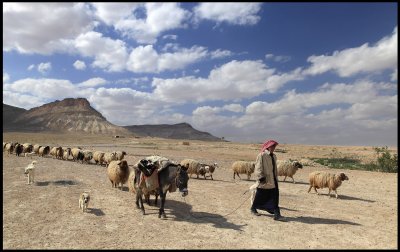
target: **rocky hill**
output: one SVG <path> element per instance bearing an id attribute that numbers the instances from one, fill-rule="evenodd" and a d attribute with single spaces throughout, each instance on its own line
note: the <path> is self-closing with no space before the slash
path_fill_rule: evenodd
<path id="1" fill-rule="evenodd" d="M 3 104 L 3 132 L 11 131 L 18 132 L 41 132 L 45 131 L 58 132 L 81 132 L 91 134 L 108 134 L 130 136 L 128 135 L 158 137 L 163 138 L 180 139 L 214 141 L 221 141 L 221 139 L 206 132 L 202 132 L 195 129 L 190 125 L 186 123 L 182 123 L 171 125 L 164 124 L 160 125 L 145 125 L 117 126 L 107 121 L 103 115 L 90 106 L 90 104 L 85 98 L 67 98 L 61 101 L 56 101 L 37 107 L 27 110 L 5 104 Z"/>
<path id="2" fill-rule="evenodd" d="M 9 113 L 3 113 L 3 131 L 14 131 L 37 132 L 43 131 L 62 132 L 83 132 L 91 134 L 125 134 L 132 135 L 129 131 L 119 126 L 114 125 L 107 121 L 100 113 L 90 106 L 90 104 L 86 99 L 82 98 L 72 99 L 74 98 L 67 98 L 61 101 L 55 101 L 29 110 L 21 111 L 21 109 L 3 104 L 3 110 L 9 110 Z M 13 116 L 12 109 L 19 112 Z"/>
<path id="3" fill-rule="evenodd" d="M 180 124 L 167 125 L 169 124 L 153 125 L 141 125 L 123 126 L 127 129 L 132 132 L 136 135 L 141 136 L 147 136 L 164 138 L 173 139 L 201 140 L 210 141 L 221 141 L 221 139 L 210 134 L 210 133 L 199 131 L 193 128 L 190 124 L 186 123 L 178 123 Z"/>

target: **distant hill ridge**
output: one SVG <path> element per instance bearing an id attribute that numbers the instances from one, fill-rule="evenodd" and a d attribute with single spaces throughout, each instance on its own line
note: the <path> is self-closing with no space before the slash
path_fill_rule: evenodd
<path id="1" fill-rule="evenodd" d="M 118 126 L 108 122 L 104 116 L 92 107 L 87 99 L 83 98 L 67 98 L 61 101 L 58 100 L 27 110 L 5 104 L 3 104 L 3 131 L 30 132 L 40 132 L 44 131 L 59 132 L 80 132 L 90 134 L 134 135 L 176 139 L 184 139 L 214 141 L 220 141 L 221 139 L 206 132 L 202 132 L 195 129 L 187 123 L 181 123 L 173 125 L 161 124 L 163 125 L 144 125 Z"/>

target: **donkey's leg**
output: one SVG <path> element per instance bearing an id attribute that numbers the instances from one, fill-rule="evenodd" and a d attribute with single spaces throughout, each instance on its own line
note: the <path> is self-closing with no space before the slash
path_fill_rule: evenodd
<path id="1" fill-rule="evenodd" d="M 161 201 L 161 205 L 159 210 L 159 214 L 158 216 L 160 219 L 162 215 L 163 218 L 166 218 L 166 215 L 164 209 L 165 202 L 166 196 L 166 192 L 164 193 L 160 188 L 160 193 L 159 191 Z"/>

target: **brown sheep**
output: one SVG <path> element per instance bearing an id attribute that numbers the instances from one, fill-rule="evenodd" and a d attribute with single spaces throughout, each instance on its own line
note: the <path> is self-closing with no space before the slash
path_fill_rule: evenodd
<path id="1" fill-rule="evenodd" d="M 236 175 L 241 179 L 239 175 L 240 174 L 247 174 L 248 178 L 248 180 L 250 180 L 251 174 L 254 173 L 255 167 L 255 162 L 245 161 L 235 161 L 232 165 L 232 169 L 234 173 L 233 176 L 234 180 Z"/>
<path id="2" fill-rule="evenodd" d="M 213 176 L 212 175 L 214 172 L 217 167 L 218 169 L 218 164 L 216 163 L 212 164 L 214 165 L 203 164 L 202 162 L 201 166 L 204 167 L 205 171 L 205 178 L 207 177 L 211 177 L 212 181 L 213 180 Z"/>
<path id="3" fill-rule="evenodd" d="M 129 175 L 129 168 L 128 164 L 126 160 L 121 160 L 123 161 L 111 161 L 108 166 L 107 169 L 108 178 L 110 179 L 113 188 L 117 188 L 121 183 L 120 190 L 122 190 L 123 183 L 124 184 L 128 181 Z"/>
<path id="4" fill-rule="evenodd" d="M 299 168 L 303 168 L 302 164 L 301 163 L 297 161 L 281 160 L 277 160 L 277 166 L 278 176 L 285 176 L 284 180 L 282 181 L 285 181 L 287 177 L 293 178 L 292 179 L 294 184 L 295 182 L 293 176 Z"/>
<path id="5" fill-rule="evenodd" d="M 337 199 L 338 195 L 336 189 L 341 185 L 343 180 L 349 180 L 349 179 L 344 173 L 334 174 L 329 173 L 321 171 L 314 171 L 309 174 L 309 180 L 310 186 L 308 192 L 308 194 L 313 187 L 315 191 L 319 196 L 319 194 L 316 189 L 328 188 L 329 190 L 329 196 L 331 196 L 331 193 L 332 189 L 335 193 Z"/>
<path id="6" fill-rule="evenodd" d="M 204 166 L 203 166 L 197 161 L 193 159 L 185 159 L 180 162 L 180 165 L 188 168 L 187 171 L 188 175 L 191 177 L 192 174 L 196 174 L 197 176 L 198 179 L 200 174 L 201 175 L 205 177 L 203 178 L 206 179 L 205 175 L 206 173 Z"/>

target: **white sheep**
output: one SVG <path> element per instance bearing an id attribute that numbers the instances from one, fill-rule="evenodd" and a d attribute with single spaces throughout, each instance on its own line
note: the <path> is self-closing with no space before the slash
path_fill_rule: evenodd
<path id="1" fill-rule="evenodd" d="M 251 174 L 254 173 L 255 167 L 255 162 L 245 161 L 235 161 L 232 165 L 232 169 L 234 173 L 233 176 L 234 180 L 236 175 L 241 179 L 239 175 L 240 174 L 247 174 L 248 178 L 248 180 L 250 180 Z"/>
<path id="2" fill-rule="evenodd" d="M 84 158 L 83 156 L 83 161 L 87 162 L 85 163 L 90 163 L 90 161 L 93 157 L 93 152 L 89 150 L 83 150 Z"/>
<path id="3" fill-rule="evenodd" d="M 316 189 L 328 188 L 329 190 L 329 196 L 331 196 L 332 189 L 335 193 L 336 199 L 338 198 L 337 189 L 342 183 L 342 181 L 350 179 L 343 173 L 333 174 L 327 172 L 321 171 L 314 171 L 309 174 L 309 180 L 310 186 L 308 192 L 308 194 L 313 187 L 315 191 L 319 196 L 319 194 Z"/>
<path id="4" fill-rule="evenodd" d="M 129 168 L 128 164 L 126 160 L 118 161 L 120 160 L 116 161 L 115 160 L 110 162 L 107 168 L 107 172 L 109 180 L 111 181 L 112 185 L 113 188 L 117 188 L 119 186 L 120 190 L 122 190 L 122 186 L 128 181 L 129 175 Z"/>
<path id="5" fill-rule="evenodd" d="M 185 159 L 180 162 L 181 167 L 182 166 L 188 167 L 187 172 L 191 178 L 192 173 L 197 175 L 197 178 L 199 178 L 199 174 L 200 175 L 204 176 L 204 179 L 206 179 L 205 175 L 206 173 L 204 166 L 201 165 L 200 162 L 197 161 L 193 159 Z"/>
<path id="6" fill-rule="evenodd" d="M 277 166 L 278 176 L 285 176 L 284 180 L 282 181 L 285 181 L 287 177 L 288 177 L 292 178 L 293 182 L 294 184 L 295 182 L 293 176 L 297 171 L 300 167 L 300 169 L 304 167 L 302 165 L 301 163 L 297 161 L 283 160 L 277 160 Z"/>

